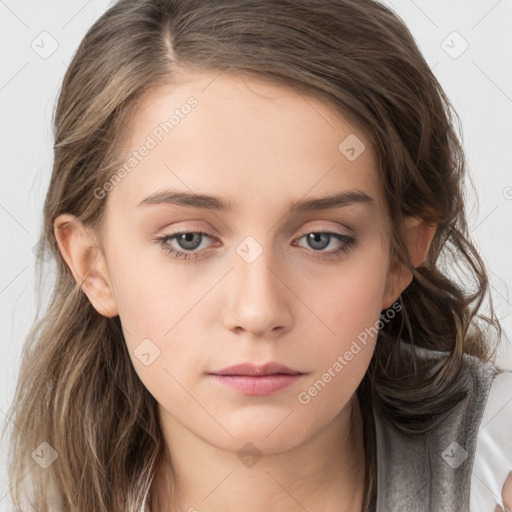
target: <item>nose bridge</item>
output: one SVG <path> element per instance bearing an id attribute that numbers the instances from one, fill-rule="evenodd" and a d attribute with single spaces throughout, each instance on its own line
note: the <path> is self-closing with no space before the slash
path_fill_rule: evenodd
<path id="1" fill-rule="evenodd" d="M 232 277 L 233 287 L 226 322 L 231 328 L 236 327 L 249 331 L 259 332 L 270 331 L 279 326 L 283 327 L 288 325 L 291 318 L 285 285 L 281 282 L 282 278 L 276 268 L 270 236 L 262 243 L 252 236 L 246 236 L 235 249 Z"/>
<path id="2" fill-rule="evenodd" d="M 281 293 L 279 281 L 276 276 L 275 262 L 273 250 L 270 237 L 266 237 L 264 241 L 260 236 L 261 243 L 252 236 L 247 236 L 238 245 L 235 249 L 236 255 L 234 265 L 234 271 L 236 282 L 236 286 L 239 292 L 248 292 L 256 298 L 262 298 L 261 294 L 269 299 Z"/>

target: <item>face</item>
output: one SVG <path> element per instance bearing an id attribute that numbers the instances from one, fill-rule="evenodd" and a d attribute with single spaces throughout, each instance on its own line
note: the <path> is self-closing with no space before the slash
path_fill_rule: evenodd
<path id="1" fill-rule="evenodd" d="M 119 314 L 133 365 L 145 386 L 158 402 L 163 420 L 195 434 L 212 445 L 235 451 L 249 440 L 262 452 L 271 453 L 300 444 L 326 427 L 343 411 L 363 377 L 373 354 L 379 313 L 396 299 L 389 290 L 389 242 L 384 222 L 384 203 L 377 177 L 377 159 L 369 140 L 322 101 L 254 78 L 189 72 L 179 83 L 151 92 L 139 106 L 131 123 L 126 156 L 127 170 L 105 186 L 106 216 L 102 238 L 113 308 Z M 293 370 L 296 376 L 235 378 L 212 375 L 227 367 L 246 362 L 259 365 L 274 361 Z M 311 201 L 339 195 L 338 201 Z"/>

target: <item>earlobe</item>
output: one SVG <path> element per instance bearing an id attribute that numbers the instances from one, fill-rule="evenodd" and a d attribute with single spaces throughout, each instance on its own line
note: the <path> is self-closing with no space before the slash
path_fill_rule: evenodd
<path id="1" fill-rule="evenodd" d="M 431 243 L 436 231 L 437 225 L 431 224 L 420 218 L 414 217 L 408 217 L 405 221 L 405 228 L 404 237 L 409 253 L 412 265 L 416 268 L 423 264 L 426 260 Z M 413 280 L 412 273 L 395 255 L 389 269 L 382 305 L 382 309 L 386 309 L 392 305 Z"/>
<path id="2" fill-rule="evenodd" d="M 111 317 L 118 315 L 118 310 L 109 275 L 105 257 L 98 243 L 95 232 L 90 228 L 85 226 L 78 218 L 70 214 L 62 214 L 57 217 L 54 223 L 54 232 L 58 245 L 60 253 L 72 273 L 75 280 L 86 294 L 94 307 L 102 316 Z"/>

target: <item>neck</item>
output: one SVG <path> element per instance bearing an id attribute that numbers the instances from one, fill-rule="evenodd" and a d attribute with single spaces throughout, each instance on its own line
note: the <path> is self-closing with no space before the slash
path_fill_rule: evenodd
<path id="1" fill-rule="evenodd" d="M 245 466 L 234 452 L 222 450 L 193 435 L 177 423 L 164 422 L 164 436 L 168 450 L 157 471 L 150 492 L 151 512 L 187 511 L 224 512 L 231 510 L 261 511 L 278 509 L 282 512 L 320 509 L 326 512 L 361 511 L 363 504 L 365 465 L 362 418 L 358 400 L 356 394 L 327 426 L 305 442 L 283 452 L 264 454 L 256 463 Z M 170 461 L 169 451 L 172 455 L 172 467 Z"/>

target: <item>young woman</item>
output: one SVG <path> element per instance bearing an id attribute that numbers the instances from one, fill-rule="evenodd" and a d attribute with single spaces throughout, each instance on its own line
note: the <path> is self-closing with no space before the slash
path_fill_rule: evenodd
<path id="1" fill-rule="evenodd" d="M 26 510 L 93 511 L 420 511 L 505 510 L 512 505 L 512 449 L 510 437 L 484 437 L 486 424 L 510 433 L 511 409 L 495 410 L 512 375 L 493 365 L 494 346 L 502 331 L 490 303 L 489 315 L 479 313 L 488 289 L 486 270 L 468 235 L 462 189 L 466 169 L 462 148 L 453 128 L 454 110 L 402 21 L 390 10 L 371 0 L 212 0 L 121 0 L 111 7 L 86 34 L 64 77 L 55 115 L 55 161 L 45 205 L 41 247 L 55 256 L 56 274 L 52 299 L 27 340 L 11 415 L 13 421 L 11 478 L 15 503 Z M 489 454 L 501 456 L 489 470 Z"/>

